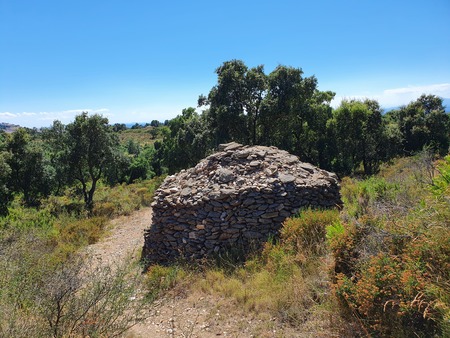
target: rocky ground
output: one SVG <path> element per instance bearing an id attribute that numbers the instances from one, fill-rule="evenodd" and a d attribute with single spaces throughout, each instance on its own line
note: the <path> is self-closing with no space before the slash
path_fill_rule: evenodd
<path id="1" fill-rule="evenodd" d="M 342 336 L 331 333 L 329 329 L 331 318 L 324 318 L 320 316 L 306 320 L 301 326 L 294 328 L 278 319 L 249 313 L 237 307 L 233 300 L 211 295 L 204 294 L 199 290 L 194 290 L 187 284 L 183 284 L 176 287 L 155 302 L 148 319 L 129 330 L 126 337 L 132 338 L 193 337 L 314 337 L 335 337 Z M 144 241 L 144 230 L 150 226 L 152 212 L 151 208 L 144 208 L 128 216 L 122 216 L 111 221 L 110 233 L 101 241 L 89 247 L 88 252 L 95 259 L 103 264 L 117 263 L 125 259 L 130 254 L 139 259 Z"/>

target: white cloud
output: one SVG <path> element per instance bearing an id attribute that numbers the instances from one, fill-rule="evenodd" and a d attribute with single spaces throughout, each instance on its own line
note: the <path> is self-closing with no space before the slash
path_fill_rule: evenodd
<path id="1" fill-rule="evenodd" d="M 102 113 L 108 113 L 109 111 L 109 109 L 105 108 L 100 108 L 102 109 L 93 110 L 91 113 L 101 114 Z"/>
<path id="2" fill-rule="evenodd" d="M 107 112 L 109 112 L 109 109 L 105 108 L 97 109 L 86 108 L 84 109 L 77 109 L 67 110 L 59 112 L 54 112 L 51 114 L 59 114 L 66 115 L 81 114 L 82 112 L 86 112 L 90 114 L 99 114 Z"/>
<path id="3" fill-rule="evenodd" d="M 382 107 L 387 108 L 405 105 L 417 99 L 421 94 L 431 94 L 439 96 L 443 98 L 450 98 L 450 83 L 444 83 L 440 84 L 436 84 L 417 86 L 413 86 L 411 85 L 406 87 L 389 89 L 384 90 L 380 93 L 369 93 L 361 94 L 336 96 L 332 103 L 334 107 L 338 106 L 343 99 L 366 99 L 364 98 L 374 99 L 378 101 Z"/>
<path id="4" fill-rule="evenodd" d="M 12 118 L 16 118 L 17 116 L 17 114 L 15 114 L 8 112 L 3 112 L 1 113 L 0 114 L 0 118 L 8 118 L 6 119 Z"/>
<path id="5" fill-rule="evenodd" d="M 386 90 L 383 92 L 389 95 L 404 94 L 422 95 L 420 94 L 424 93 L 433 93 L 436 95 L 441 95 L 449 97 L 450 95 L 450 83 L 446 83 L 442 84 L 434 84 L 426 86 L 409 86 L 405 88 L 401 88 L 391 89 Z"/>
<path id="6" fill-rule="evenodd" d="M 24 112 L 18 113 L 4 112 L 0 113 L 0 119 L 8 121 L 14 119 L 14 123 L 27 127 L 36 127 L 49 126 L 53 121 L 58 120 L 65 124 L 69 123 L 73 121 L 76 115 L 80 114 L 83 112 L 87 112 L 90 114 L 101 114 L 104 116 L 112 116 L 107 108 L 101 108 L 99 109 L 74 109 L 61 111 L 31 112 Z"/>
<path id="7" fill-rule="evenodd" d="M 417 99 L 420 95 L 425 94 L 433 94 L 441 97 L 446 98 L 450 97 L 450 83 L 444 83 L 442 84 L 435 84 L 424 86 L 410 86 L 403 88 L 388 89 L 383 91 L 383 92 L 378 99 L 383 106 L 390 107 L 408 104 L 408 103 Z"/>

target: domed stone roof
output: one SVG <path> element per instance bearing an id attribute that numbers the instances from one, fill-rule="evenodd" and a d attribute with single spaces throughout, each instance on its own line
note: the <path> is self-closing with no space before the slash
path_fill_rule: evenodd
<path id="1" fill-rule="evenodd" d="M 151 262 L 165 262 L 181 257 L 192 259 L 204 257 L 239 245 L 246 247 L 252 242 L 263 242 L 270 236 L 276 236 L 284 220 L 297 213 L 300 208 L 311 207 L 327 208 L 341 205 L 338 179 L 335 174 L 318 168 L 308 163 L 301 162 L 297 157 L 275 147 L 255 146 L 244 146 L 237 143 L 221 144 L 218 152 L 202 160 L 194 167 L 167 178 L 155 194 L 152 225 L 145 235 L 143 258 Z"/>

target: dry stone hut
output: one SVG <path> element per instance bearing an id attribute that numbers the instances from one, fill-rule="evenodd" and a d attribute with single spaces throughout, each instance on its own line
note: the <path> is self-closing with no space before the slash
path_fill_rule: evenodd
<path id="1" fill-rule="evenodd" d="M 219 151 L 199 162 L 195 167 L 168 177 L 156 192 L 153 204 L 153 218 L 151 227 L 146 232 L 142 258 L 151 263 L 157 262 L 162 263 L 181 257 L 188 259 L 202 258 L 238 245 L 245 248 L 252 242 L 266 241 L 269 236 L 276 236 L 284 220 L 297 213 L 300 208 L 311 207 L 327 208 L 341 205 L 338 180 L 334 174 L 302 162 L 295 156 L 274 147 L 254 146 L 245 146 L 235 143 L 220 145 Z"/>

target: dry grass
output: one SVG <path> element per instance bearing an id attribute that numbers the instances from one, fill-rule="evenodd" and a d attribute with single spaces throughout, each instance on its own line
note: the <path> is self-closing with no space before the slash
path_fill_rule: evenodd
<path id="1" fill-rule="evenodd" d="M 163 289 L 169 289 L 173 283 L 179 287 L 179 276 L 188 276 L 189 282 L 182 284 L 188 294 L 201 294 L 218 299 L 225 299 L 236 306 L 227 309 L 227 316 L 233 318 L 241 316 L 238 312 L 243 311 L 258 318 L 273 319 L 285 327 L 302 333 L 301 337 L 315 336 L 338 337 L 343 331 L 350 333 L 350 323 L 345 323 L 340 316 L 335 314 L 338 308 L 332 292 L 329 272 L 332 264 L 326 248 L 326 228 L 338 220 L 338 211 L 316 211 L 306 210 L 298 217 L 287 221 L 281 233 L 281 241 L 266 243 L 263 252 L 255 255 L 242 263 L 235 261 L 221 262 L 217 264 L 209 262 L 200 269 L 187 266 L 181 267 L 168 267 L 152 266 L 148 273 L 150 285 L 164 285 Z M 267 332 L 267 327 L 259 326 L 260 332 Z M 258 336 L 258 327 L 252 327 Z"/>
<path id="2" fill-rule="evenodd" d="M 137 143 L 142 147 L 153 145 L 159 137 L 159 133 L 155 132 L 159 129 L 151 126 L 146 127 L 137 129 L 128 129 L 123 131 L 119 133 L 119 139 L 121 144 L 125 145 L 131 140 Z"/>

